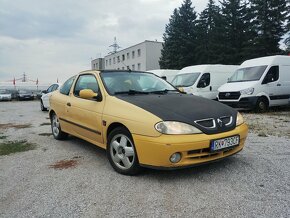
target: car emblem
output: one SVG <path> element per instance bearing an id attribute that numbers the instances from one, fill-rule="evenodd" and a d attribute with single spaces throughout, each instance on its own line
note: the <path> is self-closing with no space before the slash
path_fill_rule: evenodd
<path id="1" fill-rule="evenodd" d="M 226 93 L 225 96 L 228 97 L 232 94 L 229 93 Z"/>
<path id="2" fill-rule="evenodd" d="M 223 125 L 223 124 L 222 120 L 218 119 L 217 120 L 217 121 L 220 127 L 224 126 Z"/>

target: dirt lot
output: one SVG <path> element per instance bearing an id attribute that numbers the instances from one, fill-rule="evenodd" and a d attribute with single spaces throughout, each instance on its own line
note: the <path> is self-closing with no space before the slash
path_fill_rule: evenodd
<path id="1" fill-rule="evenodd" d="M 218 162 L 189 169 L 173 171 L 165 171 L 145 170 L 141 175 L 134 177 L 123 176 L 114 172 L 107 161 L 105 151 L 79 139 L 71 137 L 65 141 L 55 141 L 51 135 L 48 116 L 47 112 L 41 112 L 37 101 L 31 102 L 0 102 L 0 143 L 18 140 L 23 140 L 34 145 L 32 150 L 0 156 L 0 217 L 125 217 L 129 216 L 138 217 L 266 217 L 290 217 L 290 109 L 279 109 L 265 114 L 243 113 L 250 127 L 250 132 L 244 150 L 238 154 L 225 160 Z"/>

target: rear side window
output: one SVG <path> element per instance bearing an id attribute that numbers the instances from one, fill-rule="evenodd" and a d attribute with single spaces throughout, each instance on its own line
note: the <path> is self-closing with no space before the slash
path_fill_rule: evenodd
<path id="1" fill-rule="evenodd" d="M 263 84 L 265 84 L 276 81 L 279 79 L 279 66 L 273 66 L 268 70 L 267 74 L 264 79 L 262 83 Z"/>
<path id="2" fill-rule="evenodd" d="M 75 77 L 76 76 L 72 77 L 66 81 L 60 89 L 60 93 L 64 94 L 65 95 L 69 95 L 70 90 L 75 78 Z"/>
<path id="3" fill-rule="evenodd" d="M 79 77 L 76 83 L 74 90 L 74 94 L 75 96 L 79 96 L 79 92 L 84 89 L 91 89 L 94 93 L 98 93 L 99 91 L 99 86 L 96 79 L 94 75 L 86 74 L 88 75 L 83 75 L 79 76 Z"/>

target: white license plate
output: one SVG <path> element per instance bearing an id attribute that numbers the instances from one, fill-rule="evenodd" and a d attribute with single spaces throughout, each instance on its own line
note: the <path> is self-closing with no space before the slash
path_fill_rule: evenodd
<path id="1" fill-rule="evenodd" d="M 211 151 L 217 151 L 221 150 L 235 146 L 239 145 L 240 138 L 238 137 L 240 136 L 234 136 L 226 138 L 225 138 L 211 141 L 210 148 Z"/>

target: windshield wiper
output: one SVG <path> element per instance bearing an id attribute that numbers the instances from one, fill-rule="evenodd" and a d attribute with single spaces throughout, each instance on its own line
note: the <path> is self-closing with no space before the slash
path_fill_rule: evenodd
<path id="1" fill-rule="evenodd" d="M 119 94 L 126 94 L 130 95 L 141 94 L 150 94 L 148 92 L 144 92 L 135 90 L 130 90 L 126 91 L 122 91 L 113 93 L 116 95 Z"/>
<path id="2" fill-rule="evenodd" d="M 163 89 L 165 90 L 162 90 L 152 91 L 148 93 L 159 94 L 165 94 L 169 92 L 178 92 L 179 94 L 179 91 L 177 90 L 173 90 Z"/>

